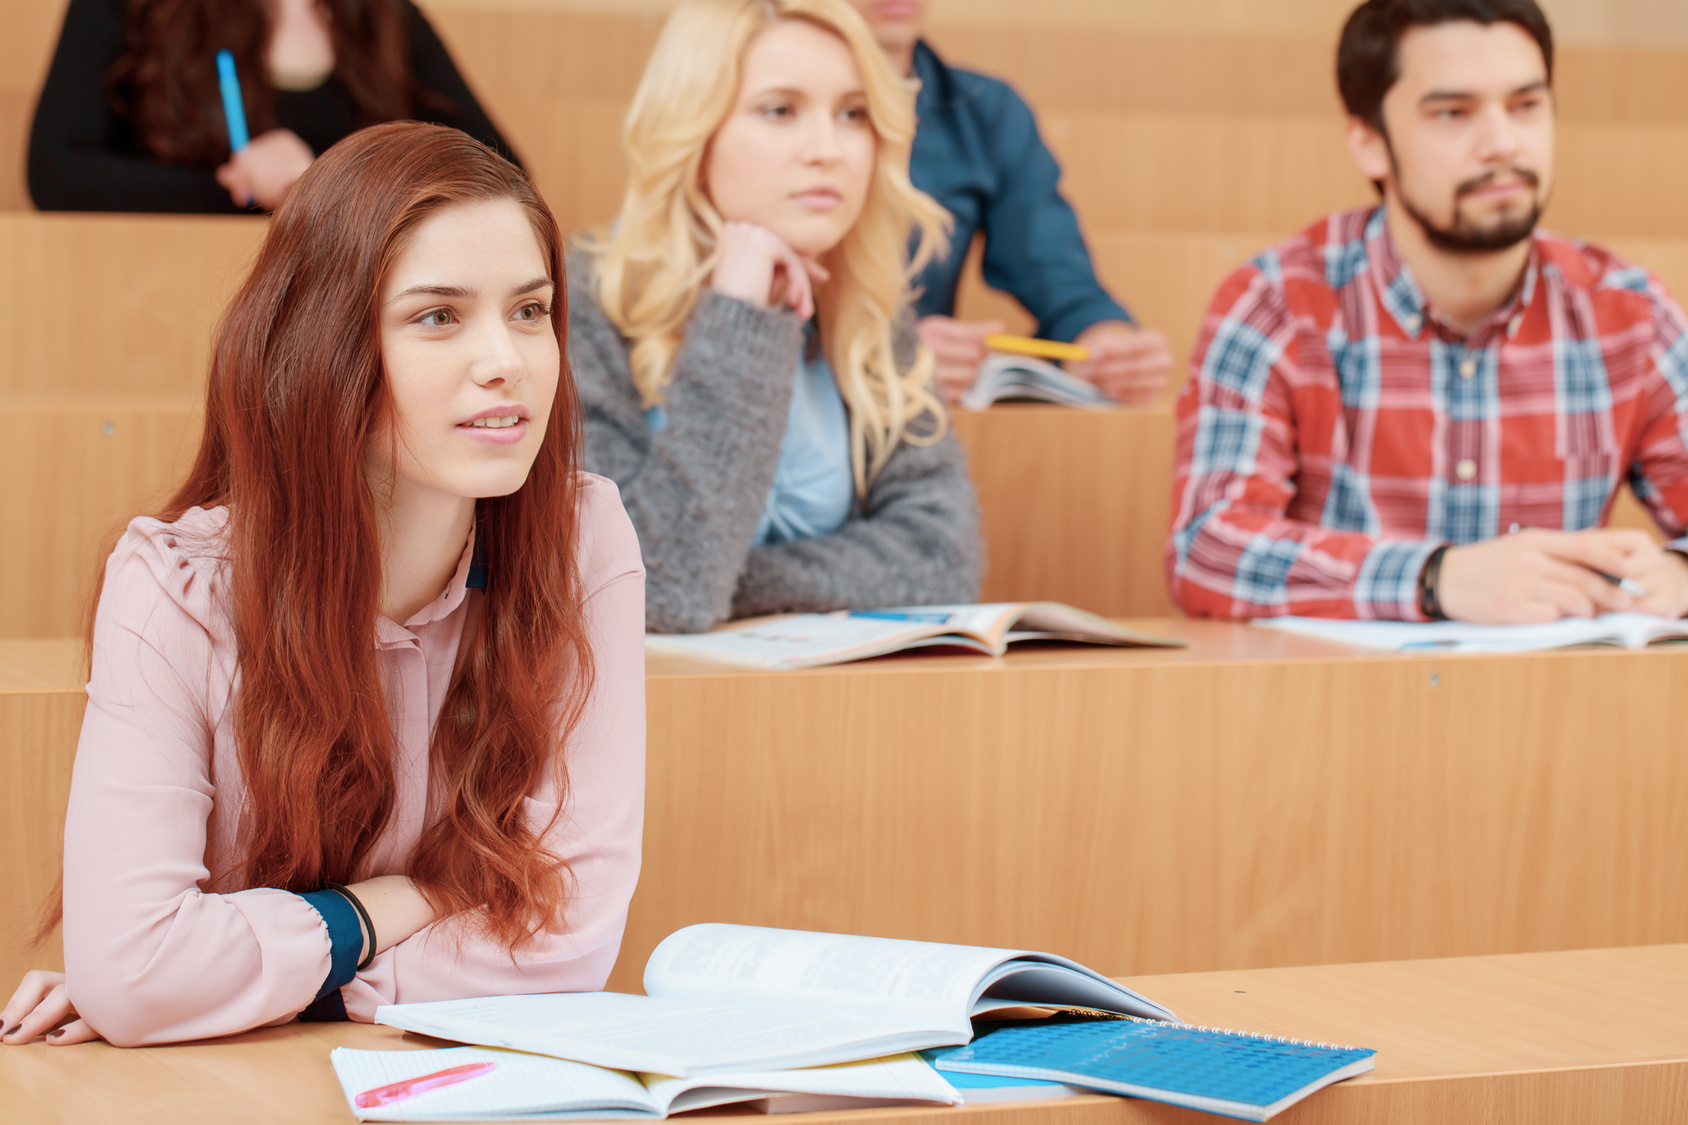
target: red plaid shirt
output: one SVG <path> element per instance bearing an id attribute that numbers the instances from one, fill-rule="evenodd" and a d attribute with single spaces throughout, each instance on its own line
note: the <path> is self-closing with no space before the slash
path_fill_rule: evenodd
<path id="1" fill-rule="evenodd" d="M 1179 403 L 1172 525 L 1165 556 L 1174 600 L 1191 615 L 1229 617 L 1285 615 L 1419 620 L 1417 582 L 1424 563 L 1438 544 L 1475 542 L 1519 526 L 1578 529 L 1602 525 L 1625 479 L 1673 540 L 1688 530 L 1688 340 L 1683 312 L 1654 277 L 1605 251 L 1545 233 L 1536 233 L 1523 282 L 1513 299 L 1464 339 L 1434 317 L 1391 241 L 1380 209 L 1332 215 L 1233 273 L 1221 285 L 1208 311 Z"/>

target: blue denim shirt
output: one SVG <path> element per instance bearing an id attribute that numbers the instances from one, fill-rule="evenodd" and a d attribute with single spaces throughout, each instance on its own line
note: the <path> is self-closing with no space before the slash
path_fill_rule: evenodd
<path id="1" fill-rule="evenodd" d="M 914 73 L 921 83 L 917 104 L 919 123 L 911 155 L 910 179 L 949 211 L 955 220 L 949 257 L 930 265 L 922 276 L 917 315 L 954 315 L 956 292 L 966 253 L 976 233 L 984 233 L 983 274 L 988 284 L 1015 297 L 1037 319 L 1039 336 L 1068 342 L 1091 325 L 1106 320 L 1131 320 L 1129 313 L 1099 284 L 1074 211 L 1058 190 L 1060 167 L 1041 139 L 1030 107 L 1006 82 L 946 65 L 923 41 L 915 47 Z"/>

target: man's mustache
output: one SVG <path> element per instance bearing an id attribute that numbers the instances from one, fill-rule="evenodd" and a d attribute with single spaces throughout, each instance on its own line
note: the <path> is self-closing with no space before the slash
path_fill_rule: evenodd
<path id="1" fill-rule="evenodd" d="M 1455 188 L 1455 201 L 1487 187 L 1504 174 L 1518 179 L 1533 188 L 1539 187 L 1539 175 L 1525 168 L 1515 166 L 1504 171 L 1497 170 L 1491 171 L 1479 177 L 1463 182 Z"/>

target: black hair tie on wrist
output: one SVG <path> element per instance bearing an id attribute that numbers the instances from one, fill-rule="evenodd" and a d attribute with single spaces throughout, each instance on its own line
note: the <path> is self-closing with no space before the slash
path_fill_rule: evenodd
<path id="1" fill-rule="evenodd" d="M 370 915 L 355 893 L 345 886 L 336 882 L 324 881 L 324 888 L 332 890 L 343 896 L 355 909 L 367 930 L 368 938 L 368 952 L 355 968 L 360 972 L 367 968 L 372 962 L 376 952 L 377 940 L 375 928 Z"/>

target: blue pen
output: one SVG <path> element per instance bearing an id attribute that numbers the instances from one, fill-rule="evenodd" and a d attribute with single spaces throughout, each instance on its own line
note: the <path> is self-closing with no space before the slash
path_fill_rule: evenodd
<path id="1" fill-rule="evenodd" d="M 848 616 L 893 621 L 899 621 L 922 624 L 946 624 L 952 615 L 946 613 L 868 610 L 850 611 Z"/>
<path id="2" fill-rule="evenodd" d="M 238 153 L 249 145 L 249 137 L 241 90 L 232 53 L 226 49 L 218 51 L 216 57 L 221 95 L 227 124 L 231 153 Z"/>

